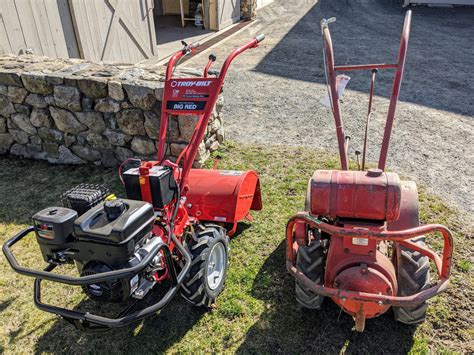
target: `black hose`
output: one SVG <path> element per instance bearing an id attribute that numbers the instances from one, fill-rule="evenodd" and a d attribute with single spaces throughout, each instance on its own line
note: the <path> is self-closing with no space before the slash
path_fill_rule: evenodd
<path id="1" fill-rule="evenodd" d="M 167 240 L 168 245 L 170 244 L 171 238 L 172 233 L 173 235 L 174 227 L 174 222 L 176 218 L 179 207 L 180 200 L 181 196 L 180 187 L 178 183 L 176 186 L 176 200 L 172 215 L 171 217 L 169 226 L 170 228 Z"/>

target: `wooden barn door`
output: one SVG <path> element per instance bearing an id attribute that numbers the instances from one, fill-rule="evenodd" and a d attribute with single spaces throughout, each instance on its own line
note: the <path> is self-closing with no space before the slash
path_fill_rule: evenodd
<path id="1" fill-rule="evenodd" d="M 220 30 L 231 25 L 236 22 L 240 21 L 240 0 L 217 0 L 217 14 L 218 30 Z"/>
<path id="2" fill-rule="evenodd" d="M 81 58 L 97 61 L 108 61 L 134 63 L 153 57 L 156 52 L 156 37 L 153 16 L 153 0 L 69 0 L 71 12 L 75 27 Z"/>
<path id="3" fill-rule="evenodd" d="M 16 55 L 23 53 L 28 49 L 32 49 L 34 54 L 60 58 L 74 58 L 79 57 L 79 54 L 72 24 L 67 0 L 0 0 L 0 54 L 7 53 L 12 53 Z"/>

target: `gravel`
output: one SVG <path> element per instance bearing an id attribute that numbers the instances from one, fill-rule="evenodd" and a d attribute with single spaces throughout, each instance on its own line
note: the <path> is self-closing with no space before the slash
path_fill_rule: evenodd
<path id="1" fill-rule="evenodd" d="M 229 51 L 259 33 L 265 33 L 267 37 L 260 47 L 243 54 L 235 60 L 226 78 L 224 112 L 227 139 L 248 143 L 283 145 L 301 145 L 338 151 L 332 113 L 320 103 L 326 93 L 319 22 L 322 17 L 336 17 L 337 21 L 330 25 L 337 64 L 351 64 L 396 61 L 400 35 L 405 11 L 401 1 L 387 1 L 367 0 L 352 2 L 342 0 L 314 1 L 291 1 L 277 0 L 259 12 L 257 21 L 224 42 L 187 62 L 186 66 L 204 66 L 208 53 L 216 53 L 221 64 Z M 388 168 L 425 184 L 430 190 L 470 215 L 474 212 L 474 119 L 473 80 L 469 77 L 474 56 L 474 27 L 472 23 L 474 7 L 439 8 L 413 7 L 412 28 L 405 73 L 389 153 Z M 341 103 L 346 133 L 352 137 L 349 150 L 350 157 L 355 158 L 354 150 L 362 150 L 370 77 L 368 72 L 350 72 L 351 78 Z M 371 120 L 368 159 L 375 163 L 378 159 L 391 87 L 392 71 L 380 71 L 376 83 L 373 115 Z"/>

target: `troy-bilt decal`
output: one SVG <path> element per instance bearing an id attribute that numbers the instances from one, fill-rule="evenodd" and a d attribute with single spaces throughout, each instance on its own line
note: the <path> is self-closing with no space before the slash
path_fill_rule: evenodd
<path id="1" fill-rule="evenodd" d="M 172 88 L 181 87 L 207 87 L 211 85 L 213 81 L 209 80 L 203 81 L 201 79 L 200 81 L 196 80 L 190 80 L 184 81 L 172 80 L 170 84 Z"/>
<path id="2" fill-rule="evenodd" d="M 184 114 L 188 113 L 197 114 L 203 114 L 206 107 L 207 100 L 217 91 L 217 80 L 213 78 L 183 78 L 179 79 L 173 79 L 166 82 L 165 85 L 164 106 L 167 112 L 173 114 Z"/>
<path id="3" fill-rule="evenodd" d="M 210 96 L 206 94 L 199 94 L 191 93 L 189 94 L 184 94 L 183 97 L 186 98 L 207 98 Z"/>
<path id="4" fill-rule="evenodd" d="M 207 101 L 185 101 L 187 102 L 179 101 L 167 101 L 166 106 L 168 110 L 191 111 L 199 111 L 203 110 Z"/>

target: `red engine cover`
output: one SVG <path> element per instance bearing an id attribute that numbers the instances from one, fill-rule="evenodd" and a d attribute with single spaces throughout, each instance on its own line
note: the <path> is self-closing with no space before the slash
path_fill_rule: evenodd
<path id="1" fill-rule="evenodd" d="M 312 214 L 325 216 L 353 218 L 375 220 L 395 221 L 399 218 L 401 193 L 400 180 L 396 173 L 389 173 L 376 169 L 371 169 L 368 171 L 348 171 L 326 170 L 317 170 L 313 176 L 308 187 L 310 199 L 310 210 Z"/>

